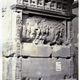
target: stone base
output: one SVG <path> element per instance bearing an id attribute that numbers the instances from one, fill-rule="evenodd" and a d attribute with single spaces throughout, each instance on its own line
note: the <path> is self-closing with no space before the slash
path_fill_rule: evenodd
<path id="1" fill-rule="evenodd" d="M 59 79 L 69 78 L 73 77 L 74 70 L 72 69 L 74 69 L 73 66 L 73 59 L 72 58 L 68 59 L 58 58 L 60 59 L 52 58 L 29 58 L 25 59 L 22 59 L 22 78 L 26 77 L 30 77 L 28 78 L 33 77 L 39 78 L 48 77 L 54 79 L 54 78 Z"/>
<path id="2" fill-rule="evenodd" d="M 14 57 L 8 57 L 10 58 L 3 57 L 3 66 L 4 64 L 3 69 L 3 80 L 56 80 L 60 79 L 61 80 L 65 80 L 63 79 L 68 80 L 68 79 L 71 80 L 75 80 L 77 79 L 73 79 L 74 70 L 73 59 L 73 58 L 68 59 L 64 58 L 57 58 L 59 59 L 55 58 L 26 58 L 18 57 L 20 58 Z"/>

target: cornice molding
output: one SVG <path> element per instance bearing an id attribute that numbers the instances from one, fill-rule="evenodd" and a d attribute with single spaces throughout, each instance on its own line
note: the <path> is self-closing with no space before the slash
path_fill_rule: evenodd
<path id="1" fill-rule="evenodd" d="M 12 4 L 11 9 L 16 11 L 17 12 L 19 11 L 17 10 L 22 10 L 23 14 L 34 14 L 38 15 L 51 17 L 63 19 L 67 20 L 71 20 L 75 17 L 77 16 L 73 14 L 71 14 L 69 15 L 61 13 L 61 12 L 52 11 L 48 10 L 35 8 L 31 7 L 29 7 L 25 5 L 15 4 L 17 5 L 13 5 Z"/>

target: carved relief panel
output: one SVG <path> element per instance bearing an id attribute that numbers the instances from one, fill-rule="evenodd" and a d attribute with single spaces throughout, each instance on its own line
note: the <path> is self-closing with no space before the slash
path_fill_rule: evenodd
<path id="1" fill-rule="evenodd" d="M 29 17 L 25 19 L 23 19 L 23 23 L 22 38 L 22 42 L 25 42 L 34 44 L 39 45 L 37 44 L 50 45 L 55 45 L 55 44 L 59 45 L 63 45 L 65 43 L 66 39 L 66 21 L 57 19 L 53 18 L 55 19 L 51 18 L 47 18 L 43 17 L 45 18 L 37 16 L 31 16 L 33 17 Z"/>

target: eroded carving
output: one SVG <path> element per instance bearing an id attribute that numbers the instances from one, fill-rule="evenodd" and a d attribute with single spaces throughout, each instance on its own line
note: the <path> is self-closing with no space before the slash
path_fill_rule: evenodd
<path id="1" fill-rule="evenodd" d="M 15 80 L 21 80 L 21 66 L 22 58 L 20 57 L 21 58 L 17 58 L 16 67 L 16 74 L 15 72 L 16 76 L 15 74 Z"/>
<path id="2" fill-rule="evenodd" d="M 64 30 L 65 26 L 64 28 L 65 24 L 62 23 L 63 21 L 52 19 L 43 18 L 37 17 L 30 17 L 26 19 L 26 23 L 27 24 L 23 25 L 23 30 L 22 34 L 23 38 L 23 42 L 30 42 L 34 44 L 47 44 L 52 45 L 56 44 L 61 45 L 64 43 L 64 39 L 65 29 Z"/>
<path id="3" fill-rule="evenodd" d="M 16 39 L 15 37 L 16 45 L 16 52 L 19 56 L 21 53 L 21 45 L 20 38 L 21 34 L 22 22 L 22 16 L 21 15 L 22 13 L 21 12 L 17 14 L 16 19 L 16 28 L 17 26 L 16 31 Z"/>

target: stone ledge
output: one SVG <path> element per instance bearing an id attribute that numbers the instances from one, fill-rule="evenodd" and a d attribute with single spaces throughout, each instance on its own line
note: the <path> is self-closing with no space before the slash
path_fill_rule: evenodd
<path id="1" fill-rule="evenodd" d="M 52 55 L 52 57 L 63 57 L 61 58 L 73 57 L 74 55 L 74 50 L 72 46 L 71 45 L 67 46 L 63 46 L 57 45 L 53 46 L 45 45 L 32 45 L 31 43 L 31 45 L 27 43 L 23 43 L 22 48 L 22 50 L 21 55 L 24 56 L 28 56 L 41 57 L 50 57 L 48 56 Z"/>
<path id="2" fill-rule="evenodd" d="M 11 7 L 12 11 L 14 9 L 18 10 L 17 9 L 23 10 L 23 14 L 34 14 L 46 16 L 58 18 L 67 20 L 71 20 L 75 17 L 77 16 L 73 14 L 67 15 L 60 13 L 62 12 L 58 12 L 47 10 L 42 9 L 31 7 L 29 7 L 25 5 L 15 4 L 14 3 Z"/>

